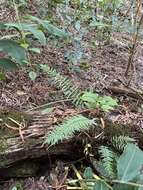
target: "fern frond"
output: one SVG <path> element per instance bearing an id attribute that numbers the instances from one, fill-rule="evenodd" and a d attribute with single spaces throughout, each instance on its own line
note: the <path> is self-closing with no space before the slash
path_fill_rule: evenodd
<path id="1" fill-rule="evenodd" d="M 47 135 L 45 142 L 46 143 L 50 144 L 48 145 L 53 145 L 65 139 L 67 139 L 72 136 L 73 136 L 75 132 L 81 132 L 81 131 L 89 129 L 94 123 L 95 125 L 95 122 L 92 118 L 92 120 L 85 117 L 81 115 L 78 115 L 71 117 L 67 119 L 61 124 L 56 127 L 55 128 L 51 133 Z"/>
<path id="2" fill-rule="evenodd" d="M 43 71 L 47 73 L 46 74 L 51 78 L 53 84 L 60 89 L 68 100 L 68 98 L 72 99 L 73 104 L 74 104 L 79 107 L 83 105 L 83 102 L 80 97 L 81 97 L 82 92 L 77 88 L 79 87 L 74 86 L 70 80 L 66 77 L 61 76 L 56 70 L 51 68 L 47 65 L 43 65 L 41 64 L 40 66 Z"/>
<path id="3" fill-rule="evenodd" d="M 99 176 L 102 176 L 109 179 L 111 177 L 107 171 L 105 169 L 103 165 L 102 161 L 93 160 L 95 161 L 93 161 L 92 159 L 92 163 L 97 172 L 101 175 Z"/>
<path id="4" fill-rule="evenodd" d="M 128 143 L 135 143 L 135 139 L 131 138 L 128 136 L 115 136 L 111 138 L 111 142 L 113 147 L 117 149 L 119 151 L 123 151 L 125 147 Z"/>
<path id="5" fill-rule="evenodd" d="M 118 157 L 117 156 L 114 152 L 107 147 L 106 146 L 102 146 L 99 148 L 99 152 L 100 154 L 102 159 L 102 163 L 104 168 L 111 178 L 115 178 L 116 176 L 116 161 Z"/>

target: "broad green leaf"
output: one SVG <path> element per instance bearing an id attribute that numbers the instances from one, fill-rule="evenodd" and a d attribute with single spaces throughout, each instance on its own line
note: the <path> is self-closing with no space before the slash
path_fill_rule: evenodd
<path id="1" fill-rule="evenodd" d="M 93 190 L 109 190 L 113 188 L 109 188 L 105 183 L 101 181 L 97 181 L 94 187 L 93 186 Z"/>
<path id="2" fill-rule="evenodd" d="M 125 148 L 123 153 L 120 157 L 117 163 L 117 167 L 118 179 L 122 181 L 128 182 L 133 180 L 139 176 L 140 176 L 140 172 L 143 166 L 143 151 L 140 150 L 136 145 L 132 144 L 127 144 L 126 148 Z"/>
<path id="3" fill-rule="evenodd" d="M 2 51 L 6 53 L 13 58 L 15 58 L 15 60 L 19 63 L 24 63 L 25 60 L 27 60 L 25 49 L 22 47 L 16 42 L 12 40 L 6 39 L 2 39 L 4 40 L 0 40 L 0 51 Z"/>
<path id="4" fill-rule="evenodd" d="M 30 71 L 29 74 L 30 79 L 33 81 L 36 79 L 37 75 L 37 73 L 33 71 Z"/>
<path id="5" fill-rule="evenodd" d="M 0 23 L 0 30 L 4 30 L 8 27 L 4 24 L 6 23 Z"/>
<path id="6" fill-rule="evenodd" d="M 104 97 L 100 97 L 99 100 L 100 105 L 103 111 L 107 111 L 111 110 L 116 106 L 118 105 L 117 100 L 116 100 L 109 96 L 102 96 Z"/>
<path id="7" fill-rule="evenodd" d="M 138 187 L 131 186 L 124 184 L 116 184 L 115 186 L 114 184 L 113 190 L 139 190 Z"/>
<path id="8" fill-rule="evenodd" d="M 81 101 L 82 99 L 86 107 L 91 108 L 95 108 L 99 107 L 99 105 L 98 101 L 99 95 L 95 93 L 91 92 L 84 92 L 84 93 L 81 97 Z"/>
<path id="9" fill-rule="evenodd" d="M 41 52 L 42 51 L 38 48 L 29 48 L 29 51 L 33 51 L 32 52 L 40 54 Z"/>
<path id="10" fill-rule="evenodd" d="M 2 58 L 1 60 L 0 58 L 0 67 L 5 70 L 14 70 L 18 68 L 16 63 L 12 61 L 11 60 L 6 58 Z"/>
<path id="11" fill-rule="evenodd" d="M 84 172 L 84 178 L 87 179 L 92 179 L 93 177 L 93 172 L 91 167 L 87 167 Z"/>
<path id="12" fill-rule="evenodd" d="M 30 16 L 29 18 L 34 21 L 38 22 L 40 24 L 52 35 L 54 35 L 58 37 L 65 38 L 69 37 L 69 34 L 63 30 L 61 29 L 60 29 L 52 24 L 50 24 L 50 22 L 46 20 L 43 20 L 33 16 Z"/>
<path id="13" fill-rule="evenodd" d="M 95 93 L 91 92 L 85 92 L 81 97 L 82 100 L 85 101 L 92 103 L 95 103 L 98 99 L 99 95 Z"/>
<path id="14" fill-rule="evenodd" d="M 142 184 L 143 186 L 143 173 L 141 171 L 141 176 L 140 174 L 139 178 L 137 182 L 138 184 Z M 138 190 L 143 190 L 143 187 L 139 187 Z"/>
<path id="15" fill-rule="evenodd" d="M 36 28 L 29 26 L 28 26 L 24 29 L 28 31 L 29 31 L 33 34 L 35 38 L 39 40 L 39 41 L 42 45 L 46 45 L 46 38 L 44 33 L 40 30 Z"/>
<path id="16" fill-rule="evenodd" d="M 18 30 L 23 30 L 21 31 L 26 30 L 27 30 L 28 27 L 34 27 L 34 29 L 37 25 L 36 24 L 28 23 L 19 23 L 21 24 L 17 23 L 7 23 L 4 25 L 10 28 L 16 28 Z"/>
<path id="17" fill-rule="evenodd" d="M 21 31 L 21 30 L 23 31 L 27 31 L 28 33 L 28 31 L 32 34 L 33 34 L 35 38 L 39 40 L 39 41 L 42 45 L 46 45 L 46 39 L 45 35 L 42 31 L 38 29 L 38 25 L 29 23 L 30 24 L 22 23 L 21 24 L 15 23 L 7 23 L 9 24 L 5 24 L 7 25 L 5 26 L 12 27 L 16 28 Z"/>

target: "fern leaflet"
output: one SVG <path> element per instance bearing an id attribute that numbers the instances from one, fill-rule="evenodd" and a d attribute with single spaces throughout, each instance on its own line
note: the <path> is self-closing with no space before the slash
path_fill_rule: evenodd
<path id="1" fill-rule="evenodd" d="M 99 148 L 99 152 L 100 154 L 102 159 L 102 163 L 104 168 L 111 178 L 115 178 L 116 176 L 116 161 L 118 157 L 117 156 L 114 152 L 107 147 L 106 146 L 102 146 Z"/>
<path id="2" fill-rule="evenodd" d="M 56 70 L 51 68 L 47 65 L 45 65 L 41 64 L 40 66 L 43 71 L 46 72 L 51 79 L 53 84 L 58 87 L 58 88 L 62 90 L 63 93 L 67 99 L 70 98 L 73 100 L 73 104 L 74 104 L 79 107 L 83 105 L 83 102 L 80 97 L 81 97 L 82 92 L 77 88 L 79 87 L 74 86 L 71 81 L 67 78 L 62 76 L 58 73 L 57 74 Z"/>
<path id="3" fill-rule="evenodd" d="M 56 127 L 55 128 L 51 133 L 47 135 L 45 142 L 46 143 L 48 143 L 50 145 L 54 145 L 59 142 L 57 141 L 63 141 L 61 140 L 67 139 L 72 136 L 73 136 L 75 132 L 81 132 L 81 131 L 89 129 L 91 126 L 95 124 L 95 121 L 93 119 L 89 119 L 81 115 L 77 115 L 72 117 L 71 117 L 67 119 L 61 124 Z"/>
<path id="4" fill-rule="evenodd" d="M 121 135 L 123 136 L 115 136 L 111 138 L 111 142 L 112 144 L 117 150 L 122 151 L 124 150 L 125 146 L 129 143 L 135 143 L 135 139 L 128 137 L 130 136 L 125 136 Z"/>

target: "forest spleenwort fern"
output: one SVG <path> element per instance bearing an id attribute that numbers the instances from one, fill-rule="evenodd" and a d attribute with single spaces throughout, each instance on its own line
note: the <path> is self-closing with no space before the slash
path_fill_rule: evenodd
<path id="1" fill-rule="evenodd" d="M 95 125 L 95 123 L 94 119 L 89 119 L 81 115 L 78 115 L 71 117 L 67 119 L 61 124 L 55 127 L 55 128 L 51 133 L 46 136 L 45 144 L 46 142 L 49 145 L 54 145 L 60 141 L 65 140 L 63 139 L 68 139 L 68 138 L 73 136 L 75 132 L 80 132 L 84 130 L 88 130 L 91 126 Z"/>
<path id="2" fill-rule="evenodd" d="M 113 166 L 116 166 L 117 155 L 111 150 L 109 148 L 105 146 L 101 146 L 99 149 L 99 153 L 100 153 L 102 159 L 102 163 L 105 170 L 111 178 L 115 178 L 116 176 L 116 168 Z"/>
<path id="3" fill-rule="evenodd" d="M 61 90 L 65 96 L 65 98 L 69 99 L 70 98 L 72 99 L 72 103 L 78 107 L 82 107 L 84 104 L 80 97 L 81 97 L 82 92 L 77 88 L 79 87 L 74 86 L 71 81 L 67 78 L 62 76 L 57 72 L 56 71 L 55 69 L 51 68 L 47 65 L 45 65 L 41 64 L 40 67 L 50 78 L 53 84 L 60 89 L 61 89 Z"/>
<path id="4" fill-rule="evenodd" d="M 113 136 L 111 139 L 111 143 L 113 147 L 119 151 L 123 151 L 125 147 L 128 143 L 135 143 L 135 139 L 128 136 L 124 136 L 122 135 L 120 136 Z"/>

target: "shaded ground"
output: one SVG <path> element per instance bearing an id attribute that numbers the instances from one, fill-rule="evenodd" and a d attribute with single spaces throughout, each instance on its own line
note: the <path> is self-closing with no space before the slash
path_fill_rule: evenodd
<path id="1" fill-rule="evenodd" d="M 120 103 L 119 107 L 107 116 L 112 119 L 112 121 L 122 123 L 133 123 L 137 125 L 140 129 L 143 129 L 143 110 L 139 109 L 143 103 L 141 99 L 131 97 L 126 94 L 122 93 L 117 93 L 116 95 L 108 88 L 111 86 L 123 86 L 127 83 L 128 79 L 124 74 L 128 63 L 129 51 L 128 44 L 130 44 L 130 41 L 122 36 L 115 34 L 114 41 L 109 45 L 100 48 L 90 47 L 86 46 L 85 53 L 89 55 L 88 62 L 86 59 L 86 65 L 88 65 L 88 69 L 81 65 L 81 69 L 80 72 L 74 72 L 69 69 L 69 64 L 64 57 L 64 52 L 62 48 L 54 48 L 51 43 L 42 49 L 42 54 L 38 55 L 33 55 L 31 60 L 35 63 L 43 63 L 55 68 L 59 72 L 64 75 L 69 77 L 75 85 L 84 90 L 88 89 L 92 89 L 101 94 L 112 95 L 118 99 Z M 0 106 L 8 107 L 20 110 L 27 110 L 36 106 L 39 106 L 46 103 L 55 101 L 63 98 L 60 91 L 51 85 L 50 80 L 48 80 L 46 76 L 40 73 L 36 80 L 33 83 L 28 76 L 28 71 L 24 69 L 11 73 L 6 73 L 6 81 L 0 81 Z M 143 46 L 141 41 L 138 46 L 135 62 L 134 61 L 135 67 L 134 76 L 133 76 L 130 87 L 134 89 L 143 91 Z M 52 189 L 44 177 L 39 179 L 34 178 L 24 181 L 24 190 L 43 190 L 48 188 Z M 15 182 L 11 181 L 4 184 L 4 190 L 11 190 Z M 2 9 L 3 21 L 9 18 L 5 16 L 4 9 Z M 15 16 L 12 10 L 13 17 L 7 20 L 14 19 Z M 5 12 L 7 12 L 7 8 L 5 8 Z M 88 37 L 85 41 L 88 41 Z"/>
<path id="2" fill-rule="evenodd" d="M 75 85 L 84 90 L 88 89 L 92 89 L 97 92 L 101 94 L 108 94 L 112 93 L 108 88 L 113 85 L 114 86 L 121 86 L 127 82 L 128 78 L 124 75 L 128 61 L 129 51 L 127 46 L 119 45 L 114 42 L 111 44 L 95 50 L 91 49 L 87 50 L 90 51 L 90 58 L 87 64 L 89 65 L 87 69 L 81 69 L 80 72 L 74 72 L 69 69 L 69 64 L 64 57 L 64 53 L 62 49 L 57 49 L 52 47 L 52 45 L 47 45 L 43 50 L 41 55 L 37 57 L 36 54 L 32 61 L 37 63 L 42 63 L 47 64 L 55 69 L 63 75 L 68 77 L 72 80 Z M 50 82 L 45 75 L 40 73 L 36 80 L 34 82 L 30 80 L 27 70 L 22 69 L 13 73 L 7 73 L 5 81 L 0 81 L 1 90 L 0 105 L 3 106 L 13 107 L 17 109 L 27 109 L 47 103 L 55 100 L 62 99 L 62 97 L 58 97 L 58 93 L 61 94 L 55 87 L 51 86 Z M 138 90 L 142 90 L 143 86 L 143 75 L 142 77 L 143 70 L 142 57 L 143 53 L 143 49 L 141 45 L 138 46 L 140 51 L 135 62 L 135 70 L 134 75 L 131 82 L 130 88 Z M 127 106 L 131 107 L 131 111 L 134 105 L 141 105 L 141 101 L 136 100 L 138 99 L 133 99 L 125 94 L 120 94 L 119 92 L 118 96 L 120 101 Z"/>

